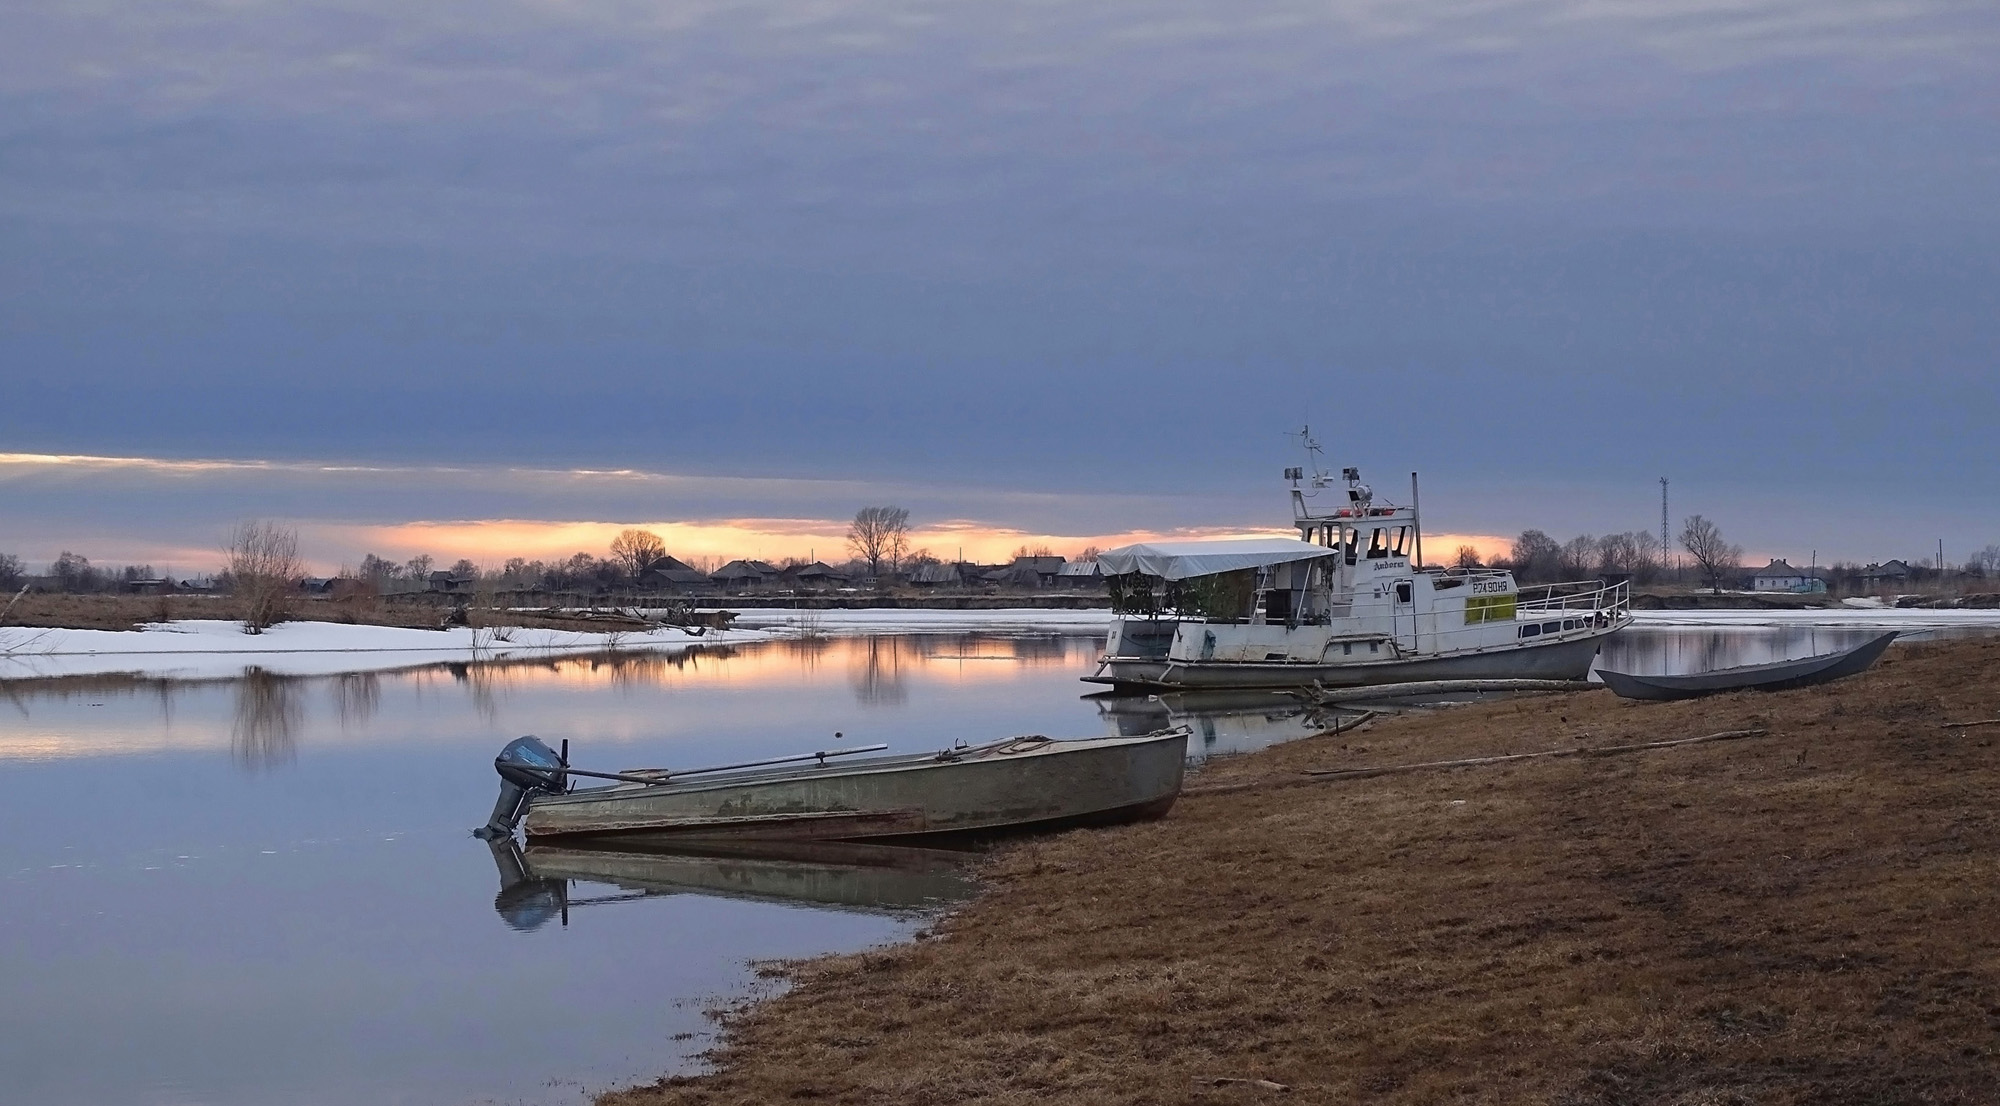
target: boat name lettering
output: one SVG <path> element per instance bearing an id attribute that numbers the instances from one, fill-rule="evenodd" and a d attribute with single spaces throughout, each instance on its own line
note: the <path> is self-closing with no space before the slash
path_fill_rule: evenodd
<path id="1" fill-rule="evenodd" d="M 1504 593 L 1509 589 L 1505 581 L 1474 581 L 1470 590 L 1475 594 L 1491 594 Z"/>

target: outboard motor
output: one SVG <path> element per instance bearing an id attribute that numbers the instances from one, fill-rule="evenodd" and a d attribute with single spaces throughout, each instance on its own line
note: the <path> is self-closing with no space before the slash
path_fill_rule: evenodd
<path id="1" fill-rule="evenodd" d="M 535 736 L 524 736 L 508 743 L 494 761 L 494 766 L 501 779 L 501 792 L 487 824 L 474 832 L 488 840 L 511 836 L 533 793 L 563 794 L 567 788 L 566 758 L 558 754 Z"/>

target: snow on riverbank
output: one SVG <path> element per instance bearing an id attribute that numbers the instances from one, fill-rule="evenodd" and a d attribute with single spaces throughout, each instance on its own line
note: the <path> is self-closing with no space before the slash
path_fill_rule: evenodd
<path id="1" fill-rule="evenodd" d="M 449 662 L 509 660 L 594 653 L 610 648 L 638 652 L 673 652 L 703 645 L 737 645 L 781 638 L 906 633 L 1103 633 L 1113 617 L 1107 609 L 1022 609 L 976 610 L 888 609 L 838 610 L 753 609 L 742 611 L 732 629 L 698 635 L 676 628 L 615 634 L 520 628 L 495 633 L 462 628 L 443 630 L 305 622 L 284 623 L 260 635 L 245 635 L 234 621 L 180 621 L 128 632 L 0 627 L 0 680 L 77 675 L 129 674 L 170 679 L 230 678 L 253 666 L 282 675 L 322 675 L 394 669 Z M 1810 610 L 1652 610 L 1635 612 L 1635 629 L 1760 629 L 1806 626 L 1895 629 L 1910 633 L 1944 629 L 2000 630 L 2000 610 L 1936 610 L 1846 607 Z"/>
<path id="2" fill-rule="evenodd" d="M 238 621 L 190 620 L 151 625 L 136 631 L 0 628 L 0 680 L 75 675 L 130 674 L 173 679 L 228 678 L 251 666 L 282 675 L 320 675 L 391 669 L 445 662 L 555 656 L 600 652 L 611 646 L 627 651 L 676 651 L 703 644 L 732 644 L 767 639 L 770 634 L 745 630 L 712 631 L 700 637 L 678 629 L 613 634 L 522 628 L 494 632 L 460 628 L 437 630 L 314 622 L 286 622 L 257 635 L 244 634 Z"/>
<path id="3" fill-rule="evenodd" d="M 280 675 L 324 675 L 387 670 L 450 662 L 509 660 L 594 653 L 611 648 L 627 652 L 675 652 L 698 646 L 739 645 L 783 638 L 929 632 L 1103 632 L 1111 621 L 1109 610 L 824 610 L 757 609 L 744 611 L 733 627 L 698 635 L 672 627 L 649 632 L 598 633 L 516 627 L 496 633 L 462 628 L 438 630 L 315 622 L 285 622 L 259 635 L 242 634 L 239 622 L 195 620 L 156 624 L 132 631 L 0 627 L 0 680 L 68 676 L 120 674 L 172 679 L 233 678 L 252 666 Z"/>

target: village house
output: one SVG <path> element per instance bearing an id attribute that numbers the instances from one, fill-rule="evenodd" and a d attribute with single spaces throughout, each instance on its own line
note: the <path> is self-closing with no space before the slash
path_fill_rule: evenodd
<path id="1" fill-rule="evenodd" d="M 714 590 L 716 583 L 709 575 L 699 571 L 671 556 L 662 556 L 648 564 L 636 575 L 635 582 L 641 589 L 680 593 L 704 593 Z"/>
<path id="2" fill-rule="evenodd" d="M 710 580 L 726 591 L 738 592 L 776 585 L 783 574 L 778 568 L 760 560 L 738 559 L 729 562 L 709 575 Z"/>
<path id="3" fill-rule="evenodd" d="M 908 583 L 912 586 L 922 588 L 955 587 L 962 586 L 963 580 L 959 565 L 948 563 L 922 564 L 911 569 L 908 574 Z"/>
<path id="4" fill-rule="evenodd" d="M 1858 579 L 1868 586 L 1888 586 L 1908 583 L 1912 575 L 1912 568 L 1900 559 L 1879 564 L 1869 564 L 1858 574 Z"/>
<path id="5" fill-rule="evenodd" d="M 1058 556 L 1019 556 L 1007 565 L 986 573 L 985 578 L 988 582 L 1004 586 L 1022 588 L 1045 588 L 1053 585 L 1065 563 L 1065 558 Z"/>
<path id="6" fill-rule="evenodd" d="M 1753 572 L 1751 580 L 1752 590 L 1766 592 L 1819 593 L 1827 591 L 1830 572 L 1816 567 L 1804 569 L 1796 568 L 1783 559 L 1772 560 L 1766 567 Z"/>
<path id="7" fill-rule="evenodd" d="M 786 574 L 795 582 L 796 586 L 820 588 L 842 586 L 850 581 L 848 576 L 821 562 L 815 562 L 789 570 Z"/>
<path id="8" fill-rule="evenodd" d="M 1103 574 L 1097 561 L 1094 559 L 1066 562 L 1058 570 L 1055 580 L 1057 585 L 1065 588 L 1084 589 L 1094 588 L 1103 584 L 1104 580 Z"/>

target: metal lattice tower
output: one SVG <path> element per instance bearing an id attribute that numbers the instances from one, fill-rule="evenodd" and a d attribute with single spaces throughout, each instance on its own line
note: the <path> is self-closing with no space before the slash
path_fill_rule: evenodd
<path id="1" fill-rule="evenodd" d="M 1658 479 L 1661 487 L 1661 525 L 1662 567 L 1666 566 L 1670 553 L 1669 537 L 1668 478 L 1664 476 Z"/>

